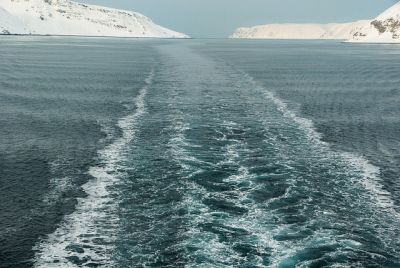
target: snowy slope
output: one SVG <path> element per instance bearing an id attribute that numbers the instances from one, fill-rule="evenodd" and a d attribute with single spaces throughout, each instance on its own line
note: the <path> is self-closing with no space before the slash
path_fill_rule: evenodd
<path id="1" fill-rule="evenodd" d="M 272 24 L 262 25 L 246 28 L 238 28 L 231 37 L 232 38 L 259 39 L 349 39 L 360 29 L 369 23 L 369 21 L 359 21 L 351 23 L 313 24 Z"/>
<path id="2" fill-rule="evenodd" d="M 11 34 L 9 33 L 21 34 L 25 33 L 27 31 L 23 23 L 9 13 L 7 11 L 0 7 L 0 34 Z"/>
<path id="3" fill-rule="evenodd" d="M 399 2 L 384 12 L 375 19 L 373 20 L 367 25 L 358 30 L 354 36 L 347 41 L 352 42 L 360 42 L 383 43 L 400 43 L 400 2 Z"/>
<path id="4" fill-rule="evenodd" d="M 263 39 L 333 39 L 346 40 L 350 42 L 391 43 L 400 43 L 400 1 L 373 20 L 367 20 L 350 23 L 334 24 L 272 24 L 262 25 L 246 28 L 239 28 L 233 33 L 232 38 Z"/>
<path id="5" fill-rule="evenodd" d="M 186 35 L 170 30 L 153 23 L 150 19 L 139 13 L 128 11 L 114 9 L 98 6 L 82 4 L 66 0 L 0 0 L 0 33 L 21 34 L 52 35 L 69 35 L 92 36 L 140 37 L 185 38 Z"/>

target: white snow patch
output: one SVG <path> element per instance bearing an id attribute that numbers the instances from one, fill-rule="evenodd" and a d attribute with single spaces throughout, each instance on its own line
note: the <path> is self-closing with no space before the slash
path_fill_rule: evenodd
<path id="1" fill-rule="evenodd" d="M 400 1 L 373 20 L 363 20 L 355 22 L 345 23 L 315 24 L 272 24 L 260 25 L 252 27 L 243 27 L 236 29 L 230 38 L 257 39 L 319 39 L 348 40 L 345 42 L 372 43 L 400 43 Z"/>
<path id="2" fill-rule="evenodd" d="M 399 2 L 381 14 L 375 19 L 368 24 L 361 28 L 353 37 L 348 40 L 348 42 L 371 43 L 400 43 L 400 2 Z"/>
<path id="3" fill-rule="evenodd" d="M 340 39 L 344 40 L 352 37 L 356 33 L 357 29 L 369 23 L 369 21 L 359 21 L 352 23 L 312 24 L 273 24 L 261 25 L 247 28 L 243 27 L 236 30 L 230 38 L 258 39 L 322 39 L 329 40 Z"/>
<path id="4" fill-rule="evenodd" d="M 142 14 L 136 12 L 121 10 L 98 6 L 78 3 L 68 0 L 0 0 L 0 33 L 9 34 L 60 35 L 93 36 L 134 37 L 178 38 L 188 38 L 185 34 L 180 33 L 167 29 L 156 24 Z"/>
<path id="5" fill-rule="evenodd" d="M 23 23 L 4 9 L 0 7 L 0 34 L 8 34 L 12 33 L 17 34 L 22 34 L 26 32 L 27 32 Z"/>

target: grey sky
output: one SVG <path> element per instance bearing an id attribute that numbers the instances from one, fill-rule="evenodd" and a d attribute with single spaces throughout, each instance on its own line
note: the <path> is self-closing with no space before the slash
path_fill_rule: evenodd
<path id="1" fill-rule="evenodd" d="M 396 0 L 75 0 L 77 1 L 136 11 L 142 13 L 161 25 L 188 34 L 193 37 L 227 37 L 236 28 L 240 26 L 249 26 L 268 23 L 303 22 L 323 23 L 330 22 L 347 22 L 355 20 L 373 18 L 384 10 L 397 2 Z"/>

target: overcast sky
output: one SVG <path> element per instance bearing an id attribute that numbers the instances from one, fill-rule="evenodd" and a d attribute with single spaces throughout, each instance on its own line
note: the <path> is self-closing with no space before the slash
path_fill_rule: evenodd
<path id="1" fill-rule="evenodd" d="M 356 20 L 373 18 L 386 9 L 397 2 L 396 0 L 75 0 L 79 2 L 83 2 L 136 11 L 142 13 L 161 25 L 188 34 L 193 37 L 226 37 L 232 33 L 235 28 L 242 26 L 250 26 L 267 23 L 304 22 L 318 23 L 337 22 L 347 22 Z"/>

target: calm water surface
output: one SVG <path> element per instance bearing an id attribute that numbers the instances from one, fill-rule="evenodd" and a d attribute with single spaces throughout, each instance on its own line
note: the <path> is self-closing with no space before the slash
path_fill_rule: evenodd
<path id="1" fill-rule="evenodd" d="M 1 37 L 0 46 L 0 267 L 290 267 L 400 267 L 400 47 L 387 45 L 353 45 L 334 42 L 302 42 L 215 40 L 155 40 Z"/>

